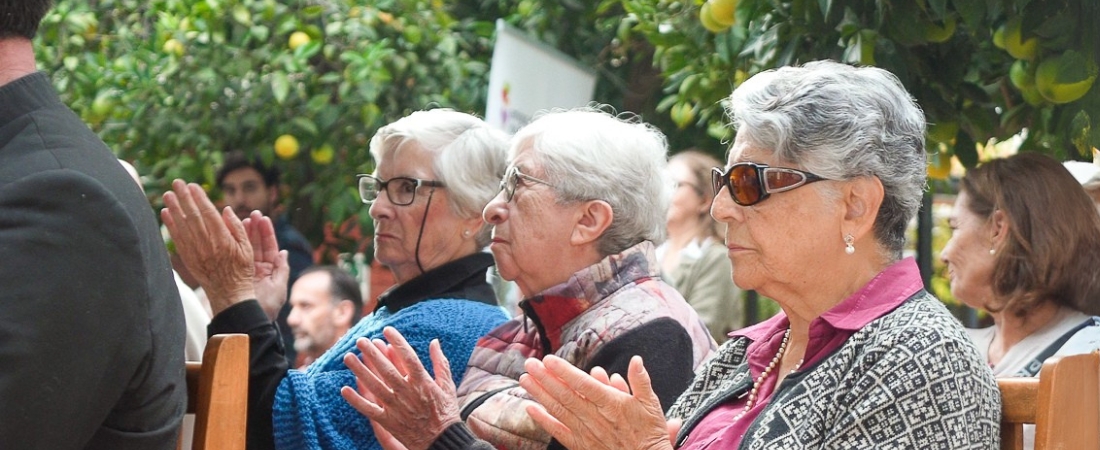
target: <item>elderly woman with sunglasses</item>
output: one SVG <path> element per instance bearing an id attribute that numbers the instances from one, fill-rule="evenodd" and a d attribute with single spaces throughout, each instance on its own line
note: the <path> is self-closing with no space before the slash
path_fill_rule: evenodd
<path id="1" fill-rule="evenodd" d="M 902 257 L 906 226 L 919 207 L 925 182 L 924 121 L 921 112 L 894 76 L 878 68 L 856 68 L 827 61 L 763 72 L 747 81 L 732 94 L 727 110 L 737 131 L 727 167 L 714 170 L 715 197 L 711 215 L 728 225 L 726 239 L 736 284 L 774 299 L 783 309 L 776 317 L 737 332 L 697 374 L 691 386 L 665 415 L 658 407 L 649 386 L 654 379 L 649 360 L 634 359 L 626 380 L 591 377 L 554 359 L 527 362 L 528 375 L 521 383 L 545 408 L 530 413 L 569 448 L 668 449 L 891 448 L 996 449 L 999 439 L 1000 397 L 994 378 L 961 326 L 940 302 L 925 291 L 914 260 Z"/>
<path id="2" fill-rule="evenodd" d="M 305 371 L 287 370 L 275 329 L 254 300 L 252 276 L 243 276 L 255 258 L 270 267 L 279 265 L 268 245 L 265 252 L 262 228 L 255 229 L 253 242 L 258 251 L 252 253 L 248 239 L 212 239 L 209 235 L 230 236 L 202 192 L 182 188 L 166 195 L 169 214 L 192 210 L 197 206 L 180 207 L 177 198 L 187 197 L 185 204 L 204 204 L 215 220 L 205 226 L 224 233 L 201 233 L 194 239 L 175 240 L 188 267 L 207 275 L 206 288 L 212 299 L 229 286 L 246 293 L 226 301 L 209 326 L 210 333 L 248 332 L 252 339 L 248 449 L 347 449 L 380 448 L 369 422 L 340 398 L 340 387 L 355 384 L 354 377 L 341 360 L 359 338 L 378 338 L 387 325 L 402 330 L 428 366 L 429 342 L 437 339 L 448 358 L 455 363 L 454 377 L 461 379 L 468 359 L 478 339 L 507 319 L 487 281 L 487 270 L 493 263 L 492 256 L 482 251 L 489 241 L 489 228 L 481 219 L 481 209 L 498 191 L 498 182 L 505 169 L 506 137 L 476 117 L 445 109 L 416 112 L 378 130 L 369 145 L 377 167 L 373 174 L 359 176 L 359 192 L 374 221 L 374 257 L 393 272 L 398 284 L 380 295 L 376 307 Z M 243 275 L 220 281 L 210 273 L 226 273 L 225 266 L 235 267 Z M 181 216 L 168 224 L 173 236 L 190 222 Z M 285 277 L 276 289 L 255 289 L 285 296 Z M 259 223 L 268 223 L 255 212 L 248 224 L 250 232 Z"/>
<path id="3" fill-rule="evenodd" d="M 360 377 L 363 395 L 385 405 L 379 417 L 352 388 L 343 389 L 350 402 L 411 448 L 425 448 L 435 440 L 437 445 L 467 445 L 475 434 L 499 449 L 561 448 L 524 410 L 534 403 L 519 383 L 527 358 L 557 357 L 584 370 L 623 374 L 632 355 L 642 355 L 650 361 L 658 407 L 670 405 L 693 377 L 693 370 L 712 354 L 716 346 L 703 322 L 678 292 L 661 279 L 654 246 L 664 239 L 664 215 L 672 190 L 666 171 L 666 140 L 660 132 L 644 123 L 622 120 L 591 108 L 546 114 L 520 130 L 512 140 L 510 166 L 501 184 L 501 193 L 486 206 L 483 217 L 493 227 L 491 248 L 502 278 L 515 281 L 525 296 L 519 305 L 524 314 L 492 331 L 478 343 L 457 393 L 444 372 L 438 385 L 425 376 L 393 378 L 390 384 L 425 383 L 405 392 L 399 386 L 379 387 L 371 374 Z M 414 362 L 407 362 L 396 372 L 427 373 Z M 369 364 L 374 350 L 364 339 L 360 345 Z M 351 368 L 365 369 L 351 354 L 346 359 Z M 426 426 L 411 417 L 435 417 Z M 420 397 L 432 391 L 439 397 Z"/>

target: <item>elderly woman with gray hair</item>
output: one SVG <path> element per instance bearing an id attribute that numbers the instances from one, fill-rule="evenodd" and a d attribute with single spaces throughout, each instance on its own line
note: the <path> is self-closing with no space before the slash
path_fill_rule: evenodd
<path id="1" fill-rule="evenodd" d="M 902 257 L 906 226 L 918 208 L 925 183 L 924 116 L 894 76 L 880 69 L 820 62 L 764 72 L 749 79 L 732 94 L 727 110 L 737 132 L 726 167 L 714 169 L 715 199 L 711 215 L 728 225 L 726 239 L 736 284 L 775 299 L 783 312 L 763 323 L 738 331 L 698 373 L 691 386 L 664 415 L 652 391 L 651 359 L 633 359 L 626 380 L 587 375 L 554 359 L 527 362 L 528 375 L 520 383 L 542 405 L 528 412 L 568 448 L 663 449 L 897 448 L 996 449 L 999 439 L 1000 397 L 993 377 L 963 329 L 942 304 L 924 290 L 915 261 Z"/>
<path id="2" fill-rule="evenodd" d="M 373 375 L 360 376 L 361 392 L 345 387 L 345 399 L 410 448 L 425 448 L 434 441 L 441 445 L 473 442 L 471 431 L 497 448 L 522 449 L 561 447 L 525 413 L 525 407 L 535 404 L 519 382 L 526 359 L 558 358 L 579 368 L 613 374 L 624 374 L 631 357 L 638 354 L 650 361 L 658 407 L 668 407 L 687 386 L 695 370 L 717 347 L 701 319 L 679 293 L 661 279 L 654 246 L 664 240 L 664 219 L 671 192 L 666 163 L 667 146 L 663 134 L 642 122 L 622 120 L 597 110 L 583 109 L 546 114 L 517 132 L 509 153 L 510 165 L 497 196 L 484 210 L 484 219 L 493 226 L 491 249 L 502 277 L 516 282 L 526 298 L 519 303 L 524 315 L 498 327 L 477 344 L 455 398 L 454 385 L 436 362 L 438 384 L 422 376 L 426 372 L 413 361 L 402 362 L 384 388 Z M 364 362 L 381 356 L 373 345 L 361 339 Z M 367 369 L 350 353 L 344 360 L 355 370 Z M 386 338 L 403 350 L 399 333 L 392 332 Z M 407 391 L 400 387 L 416 381 L 425 383 Z M 384 405 L 381 409 L 371 409 L 370 397 Z M 398 372 L 419 374 L 403 378 Z"/>
<path id="3" fill-rule="evenodd" d="M 481 220 L 481 209 L 498 191 L 498 182 L 505 169 L 507 137 L 473 116 L 446 109 L 417 112 L 379 129 L 369 144 L 377 169 L 358 178 L 359 193 L 374 221 L 374 258 L 392 271 L 398 284 L 380 295 L 377 307 L 304 371 L 288 370 L 275 330 L 254 299 L 286 294 L 286 277 L 266 276 L 268 268 L 285 268 L 285 259 L 277 258 L 270 221 L 254 212 L 244 225 L 232 215 L 219 218 L 201 188 L 177 181 L 173 192 L 165 194 L 166 211 L 162 214 L 188 267 L 192 268 L 209 294 L 216 314 L 209 327 L 210 333 L 247 332 L 251 338 L 248 449 L 347 449 L 380 448 L 368 420 L 353 410 L 339 395 L 340 388 L 356 381 L 341 359 L 345 353 L 354 350 L 357 338 L 380 338 L 385 326 L 404 330 L 409 342 L 429 366 L 429 342 L 442 342 L 438 349 L 458 365 L 454 374 L 459 380 L 477 340 L 507 319 L 485 277 L 493 261 L 482 249 L 489 243 L 489 227 Z"/>

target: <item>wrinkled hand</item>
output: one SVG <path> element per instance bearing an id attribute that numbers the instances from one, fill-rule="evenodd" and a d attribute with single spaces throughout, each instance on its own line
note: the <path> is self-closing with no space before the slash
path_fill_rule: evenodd
<path id="1" fill-rule="evenodd" d="M 669 434 L 674 432 L 666 422 L 657 395 L 653 392 L 649 376 L 638 356 L 632 358 L 628 369 L 629 387 L 617 374 L 610 377 L 600 368 L 589 375 L 559 357 L 550 355 L 541 360 L 531 358 L 524 363 L 527 373 L 520 377 L 520 385 L 540 404 L 527 406 L 526 410 L 533 419 L 567 448 L 576 449 L 626 449 L 671 450 L 674 446 Z M 629 386 L 634 387 L 631 395 Z"/>
<path id="2" fill-rule="evenodd" d="M 246 231 L 252 247 L 254 274 L 253 284 L 257 300 L 269 318 L 274 321 L 287 299 L 289 276 L 288 252 L 279 250 L 272 221 L 269 217 L 264 216 L 258 211 L 253 211 L 250 216 L 243 221 L 243 225 Z"/>
<path id="3" fill-rule="evenodd" d="M 393 327 L 386 327 L 383 334 L 391 344 L 387 345 L 378 339 L 371 343 L 361 337 L 357 343 L 362 357 L 349 353 L 344 357 L 345 364 L 356 375 L 358 390 L 344 386 L 340 393 L 350 405 L 370 419 L 385 448 L 398 450 L 397 442 L 412 450 L 427 449 L 448 426 L 460 421 L 456 390 L 451 374 L 449 363 L 442 351 L 438 340 L 433 340 L 429 347 L 430 357 L 435 370 L 435 379 L 431 377 L 420 362 L 415 352 L 401 334 Z"/>
<path id="4" fill-rule="evenodd" d="M 253 282 L 254 269 L 253 260 L 253 250 L 243 225 L 230 208 L 225 208 L 220 215 L 201 187 L 195 183 L 187 184 L 177 178 L 172 184 L 172 190 L 164 194 L 165 208 L 161 210 L 161 217 L 172 237 L 178 254 L 206 292 L 215 315 L 232 305 L 255 297 Z"/>

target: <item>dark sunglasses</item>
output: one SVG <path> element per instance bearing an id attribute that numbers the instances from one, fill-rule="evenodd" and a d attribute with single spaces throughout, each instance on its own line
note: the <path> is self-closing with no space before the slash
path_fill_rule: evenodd
<path id="1" fill-rule="evenodd" d="M 768 198 L 771 194 L 792 190 L 804 185 L 826 179 L 809 172 L 788 168 L 771 167 L 766 165 L 747 162 L 732 164 L 723 172 L 722 168 L 716 167 L 712 169 L 711 180 L 715 195 L 719 193 L 723 187 L 727 187 L 730 194 L 735 203 L 744 206 L 749 206 L 757 204 Z"/>

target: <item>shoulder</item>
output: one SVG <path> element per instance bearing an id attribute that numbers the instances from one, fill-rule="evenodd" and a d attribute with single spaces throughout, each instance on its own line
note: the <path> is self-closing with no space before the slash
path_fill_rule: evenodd
<path id="1" fill-rule="evenodd" d="M 959 341 L 970 342 L 970 337 L 958 321 L 940 301 L 926 292 L 922 291 L 906 301 L 894 310 L 873 321 L 856 334 L 868 334 L 871 341 L 887 345 L 901 341 L 917 339 Z"/>
<path id="2" fill-rule="evenodd" d="M 388 317 L 387 324 L 395 326 L 399 324 L 406 327 L 412 326 L 419 330 L 429 330 L 449 334 L 461 334 L 476 332 L 482 335 L 508 319 L 502 310 L 497 306 L 466 299 L 435 299 L 422 301 L 402 309 Z"/>
<path id="3" fill-rule="evenodd" d="M 0 184 L 0 206 L 4 210 L 5 221 L 9 221 L 8 231 L 18 231 L 20 224 L 41 229 L 30 228 L 25 230 L 51 239 L 70 240 L 93 234 L 116 236 L 125 236 L 125 240 L 114 245 L 125 243 L 132 245 L 136 242 L 136 232 L 133 220 L 116 195 L 98 180 L 82 172 L 68 169 L 53 169 L 31 173 L 9 183 Z M 48 234 L 59 230 L 72 230 L 76 235 Z"/>
<path id="4" fill-rule="evenodd" d="M 881 367 L 885 370 L 896 370 L 896 367 L 918 365 L 925 370 L 946 370 L 961 373 L 987 374 L 989 371 L 972 340 L 960 324 L 939 301 L 926 292 L 922 292 L 905 302 L 895 310 L 872 322 L 857 332 L 831 357 L 855 366 L 861 366 L 868 370 L 873 366 Z"/>
<path id="5" fill-rule="evenodd" d="M 1091 323 L 1077 331 L 1059 350 L 1055 355 L 1062 356 L 1089 353 L 1100 349 L 1100 317 L 1093 316 L 1089 319 Z"/>

